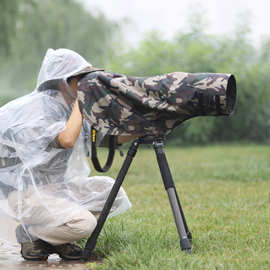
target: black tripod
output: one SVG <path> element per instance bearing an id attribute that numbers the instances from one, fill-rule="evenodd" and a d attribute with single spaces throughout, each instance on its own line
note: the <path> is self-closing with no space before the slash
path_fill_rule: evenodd
<path id="1" fill-rule="evenodd" d="M 94 231 L 91 236 L 88 240 L 85 247 L 83 256 L 85 260 L 89 260 L 91 253 L 96 245 L 97 239 L 103 227 L 115 199 L 127 173 L 132 161 L 136 154 L 139 144 L 152 144 L 155 150 L 157 158 L 165 189 L 167 191 L 170 203 L 173 213 L 176 225 L 180 239 L 180 245 L 182 250 L 191 253 L 191 244 L 192 236 L 188 228 L 181 205 L 176 190 L 172 177 L 168 163 L 164 151 L 164 138 L 156 138 L 149 136 L 145 136 L 147 137 L 142 137 L 134 141 L 130 147 L 125 160 L 122 166 L 115 182 L 98 220 L 97 225 Z"/>

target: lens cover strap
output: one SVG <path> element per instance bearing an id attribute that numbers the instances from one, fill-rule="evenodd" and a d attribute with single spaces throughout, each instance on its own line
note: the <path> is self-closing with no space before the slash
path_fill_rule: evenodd
<path id="1" fill-rule="evenodd" d="M 91 140 L 92 144 L 91 151 L 91 157 L 94 168 L 99 172 L 107 172 L 110 168 L 112 164 L 114 158 L 116 142 L 116 136 L 109 135 L 109 150 L 106 162 L 104 166 L 102 167 L 99 162 L 97 154 L 96 137 L 96 131 L 92 126 L 91 131 Z"/>

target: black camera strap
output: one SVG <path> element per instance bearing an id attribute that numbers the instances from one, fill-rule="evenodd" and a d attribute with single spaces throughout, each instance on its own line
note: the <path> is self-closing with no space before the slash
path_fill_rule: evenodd
<path id="1" fill-rule="evenodd" d="M 101 167 L 100 163 L 97 156 L 96 136 L 96 131 L 92 126 L 91 131 L 91 140 L 92 144 L 91 151 L 91 157 L 94 168 L 99 172 L 105 172 L 109 170 L 112 164 L 114 158 L 116 143 L 116 136 L 109 135 L 109 150 L 106 162 L 104 166 L 105 167 Z"/>

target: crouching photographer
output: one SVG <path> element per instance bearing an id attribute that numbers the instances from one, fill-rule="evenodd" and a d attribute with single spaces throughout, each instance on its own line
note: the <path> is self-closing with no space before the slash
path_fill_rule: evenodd
<path id="1" fill-rule="evenodd" d="M 53 50 L 49 49 L 44 58 L 39 74 L 36 89 L 31 93 L 15 100 L 0 108 L 0 211 L 17 221 L 16 237 L 21 246 L 21 255 L 28 260 L 46 260 L 50 254 L 55 253 L 59 254 L 61 258 L 72 260 L 80 259 L 82 255 L 82 249 L 73 243 L 90 235 L 97 225 L 97 217 L 101 211 L 112 186 L 114 182 L 112 178 L 104 176 L 88 177 L 90 172 L 87 156 L 90 143 L 90 125 L 82 119 L 77 100 L 77 87 L 79 79 L 85 74 L 99 69 L 95 68 L 78 54 L 70 50 L 64 49 Z M 125 212 L 131 205 L 125 192 L 121 187 L 109 216 L 113 216 Z M 118 137 L 120 144 L 130 139 Z"/>

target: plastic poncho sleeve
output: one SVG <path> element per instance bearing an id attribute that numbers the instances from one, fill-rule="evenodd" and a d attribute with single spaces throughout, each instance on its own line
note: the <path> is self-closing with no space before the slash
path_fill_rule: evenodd
<path id="1" fill-rule="evenodd" d="M 56 147 L 59 147 L 56 140 L 57 135 L 64 129 L 68 114 L 63 105 L 53 97 L 44 93 L 36 93 L 21 98 L 10 103 L 0 109 L 0 125 L 1 129 L 0 134 L 0 158 L 1 162 L 0 175 L 0 182 L 12 189 L 24 189 L 26 183 L 34 185 L 43 180 L 37 179 L 36 172 L 44 166 L 47 166 L 50 160 L 59 153 Z M 0 194 L 0 198 L 4 196 L 5 191 L 1 190 Z M 48 166 L 52 170 L 53 167 Z"/>

